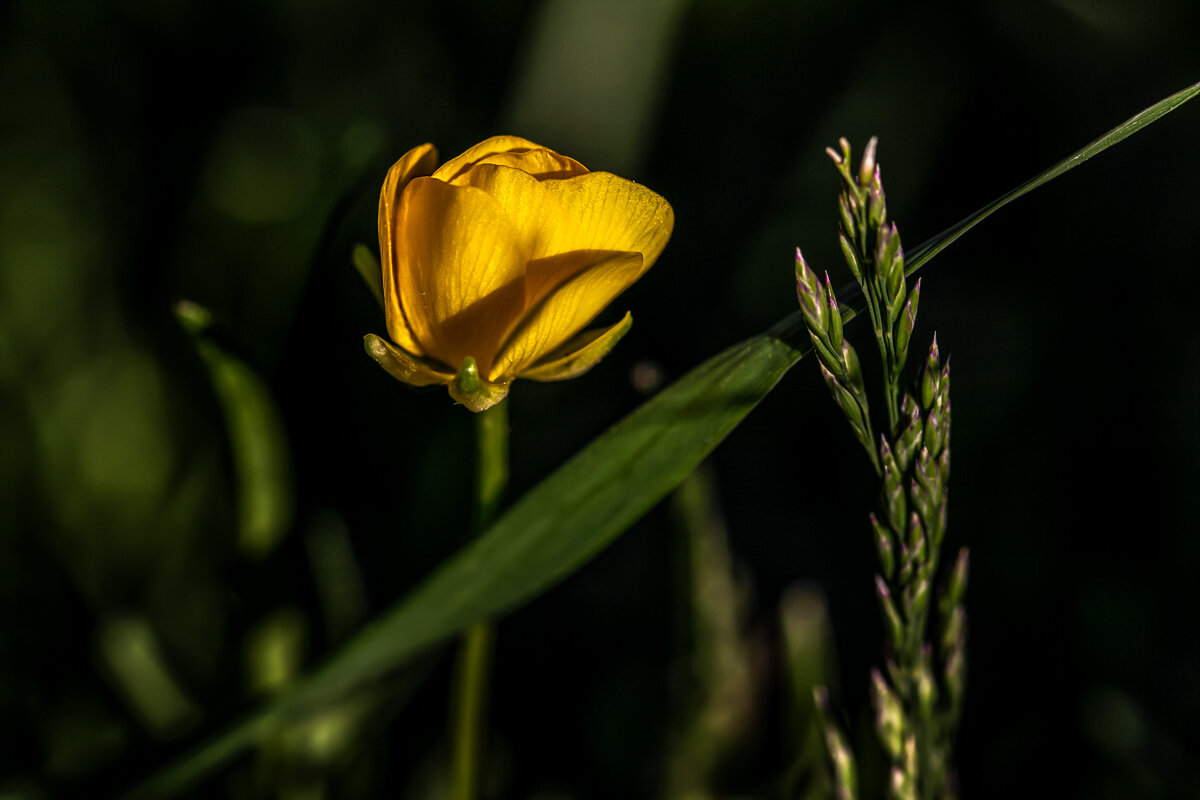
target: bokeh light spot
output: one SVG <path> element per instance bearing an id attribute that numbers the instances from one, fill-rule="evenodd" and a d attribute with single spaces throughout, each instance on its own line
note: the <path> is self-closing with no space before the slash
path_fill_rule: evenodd
<path id="1" fill-rule="evenodd" d="M 304 211 L 312 200 L 318 183 L 321 151 L 318 137 L 307 121 L 284 109 L 260 107 L 243 109 L 227 121 L 212 150 L 204 177 L 205 191 L 211 202 L 227 216 L 249 223 L 269 223 L 290 219 Z"/>
<path id="2" fill-rule="evenodd" d="M 344 132 L 338 144 L 338 151 L 346 166 L 355 170 L 363 168 L 382 151 L 387 138 L 384 128 L 377 120 L 361 118 L 350 124 Z"/>

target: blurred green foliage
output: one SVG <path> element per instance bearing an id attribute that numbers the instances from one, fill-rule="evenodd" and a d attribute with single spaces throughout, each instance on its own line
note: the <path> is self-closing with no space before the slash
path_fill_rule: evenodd
<path id="1" fill-rule="evenodd" d="M 799 242 L 816 269 L 838 265 L 827 143 L 879 134 L 892 216 L 919 242 L 1144 106 L 1200 77 L 1199 10 L 1191 0 L 992 0 L 976 4 L 693 0 L 393 3 L 20 0 L 0 7 L 0 712 L 0 797 L 106 797 L 246 710 L 256 692 L 295 676 L 456 549 L 467 532 L 472 425 L 443 395 L 403 390 L 361 354 L 361 335 L 384 330 L 377 305 L 349 263 L 354 243 L 373 243 L 377 187 L 390 160 L 424 140 L 450 155 L 493 133 L 511 132 L 644 182 L 675 205 L 677 231 L 661 262 L 626 296 L 637 323 L 621 347 L 583 380 L 516 388 L 512 403 L 514 486 L 519 494 L 641 399 L 632 376 L 675 375 L 794 309 L 790 249 Z M 975 798 L 1023 793 L 1036 773 L 1047 796 L 1192 797 L 1200 787 L 1200 695 L 1190 567 L 1200 561 L 1194 503 L 1200 479 L 1200 332 L 1190 318 L 1197 291 L 1197 109 L 1190 107 L 990 221 L 942 256 L 923 285 L 922 316 L 955 360 L 957 423 L 951 539 L 973 546 L 971 676 L 961 752 L 964 793 Z M 672 516 L 657 511 L 583 571 L 501 624 L 493 717 L 498 797 L 652 796 L 660 786 L 675 709 L 703 701 L 684 682 L 691 614 L 672 611 L 687 593 Z M 866 714 L 866 668 L 877 659 L 866 475 L 813 371 L 796 371 L 716 454 L 713 469 L 733 558 L 754 578 L 746 624 L 772 630 L 784 589 L 800 578 L 822 585 L 837 652 L 844 708 Z M 372 797 L 434 785 L 447 672 L 444 659 L 413 695 L 388 688 L 298 727 L 193 796 Z M 795 755 L 781 662 L 794 633 L 764 634 L 760 736 L 710 778 L 717 796 L 769 795 Z M 200 347 L 172 313 L 181 298 L 213 312 Z M 247 469 L 276 487 L 246 494 Z M 246 439 L 266 430 L 270 446 L 247 452 Z"/>

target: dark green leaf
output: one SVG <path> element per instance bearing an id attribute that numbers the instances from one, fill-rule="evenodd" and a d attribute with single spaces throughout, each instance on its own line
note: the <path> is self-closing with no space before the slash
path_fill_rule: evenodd
<path id="1" fill-rule="evenodd" d="M 288 532 L 292 518 L 292 486 L 286 433 L 277 407 L 265 382 L 245 363 L 224 350 L 202 334 L 212 318 L 207 310 L 193 303 L 185 302 L 177 305 L 176 313 L 182 323 L 196 339 L 196 347 L 206 366 L 225 419 L 236 479 L 238 518 L 238 547 L 247 558 L 260 559 L 268 555 Z"/>

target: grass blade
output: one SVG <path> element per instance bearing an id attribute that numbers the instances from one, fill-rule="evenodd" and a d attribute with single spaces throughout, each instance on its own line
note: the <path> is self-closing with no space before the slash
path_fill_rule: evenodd
<path id="1" fill-rule="evenodd" d="M 1066 158 L 1010 191 L 906 254 L 906 273 L 911 274 L 968 230 L 1002 207 L 1056 178 L 1159 119 L 1200 94 L 1200 82 L 1165 98 L 1132 117 Z"/>

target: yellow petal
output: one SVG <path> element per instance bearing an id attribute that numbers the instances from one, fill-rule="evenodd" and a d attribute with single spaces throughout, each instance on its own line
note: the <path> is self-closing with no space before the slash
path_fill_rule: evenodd
<path id="1" fill-rule="evenodd" d="M 544 183 L 544 189 L 558 200 L 568 217 L 553 227 L 554 234 L 541 245 L 544 249 L 533 253 L 534 258 L 579 250 L 633 251 L 643 254 L 643 269 L 648 269 L 658 257 L 671 235 L 674 221 L 673 211 L 665 199 L 642 185 L 605 172 L 596 172 L 564 180 L 551 180 Z"/>
<path id="2" fill-rule="evenodd" d="M 563 179 L 589 173 L 587 168 L 575 160 L 544 148 L 534 150 L 512 151 L 489 155 L 460 172 L 451 182 L 460 183 L 468 179 L 474 171 L 485 165 L 491 165 L 509 167 L 529 174 L 539 181 L 551 179 Z"/>
<path id="3" fill-rule="evenodd" d="M 660 253 L 671 233 L 673 215 L 669 205 L 658 195 L 633 182 L 605 173 L 595 173 L 580 179 L 538 181 L 521 171 L 492 164 L 480 164 L 464 172 L 460 178 L 463 184 L 479 188 L 495 199 L 514 223 L 517 234 L 531 261 L 540 266 L 527 271 L 526 308 L 533 307 L 550 287 L 563 283 L 594 260 L 594 256 L 562 258 L 569 253 L 605 251 L 641 252 L 643 273 Z"/>
<path id="4" fill-rule="evenodd" d="M 489 374 L 502 337 L 524 310 L 524 276 L 526 256 L 521 247 L 513 224 L 495 199 L 475 187 L 450 185 L 433 178 L 414 179 L 403 194 L 393 240 L 396 263 L 397 286 L 412 333 L 430 356 L 453 368 L 469 356 L 476 358 L 481 374 Z"/>
<path id="5" fill-rule="evenodd" d="M 545 149 L 531 141 L 515 136 L 501 135 L 492 137 L 470 148 L 460 155 L 449 160 L 432 173 L 433 177 L 449 182 L 470 166 L 491 156 L 510 152 Z"/>
<path id="6" fill-rule="evenodd" d="M 380 252 L 383 271 L 384 301 L 388 332 L 393 341 L 410 352 L 420 355 L 424 352 L 414 337 L 406 316 L 396 284 L 395 262 L 393 229 L 402 191 L 413 178 L 430 175 L 436 165 L 438 151 L 430 144 L 425 144 L 411 150 L 399 159 L 390 169 L 386 177 L 381 191 L 378 213 L 378 229 L 380 241 Z"/>
<path id="7" fill-rule="evenodd" d="M 453 373 L 445 372 L 435 368 L 409 353 L 374 334 L 367 334 L 364 338 L 364 349 L 386 371 L 400 381 L 415 386 L 424 386 L 449 383 L 454 379 Z"/>
<path id="8" fill-rule="evenodd" d="M 534 251 L 545 248 L 542 240 L 553 235 L 556 227 L 563 224 L 572 224 L 555 195 L 546 191 L 543 184 L 534 177 L 519 169 L 493 164 L 480 164 L 464 172 L 455 185 L 476 187 L 494 199 L 512 223 L 526 260 Z"/>
<path id="9" fill-rule="evenodd" d="M 642 257 L 639 253 L 590 251 L 577 251 L 531 262 L 527 269 L 527 285 L 538 287 L 537 292 L 523 317 L 508 336 L 488 376 L 493 381 L 504 375 L 516 375 L 571 338 L 644 272 Z"/>
<path id="10" fill-rule="evenodd" d="M 518 377 L 541 381 L 557 381 L 577 377 L 590 369 L 609 352 L 632 326 L 632 314 L 627 312 L 621 321 L 608 328 L 591 329 L 581 332 L 531 366 L 524 369 Z"/>

